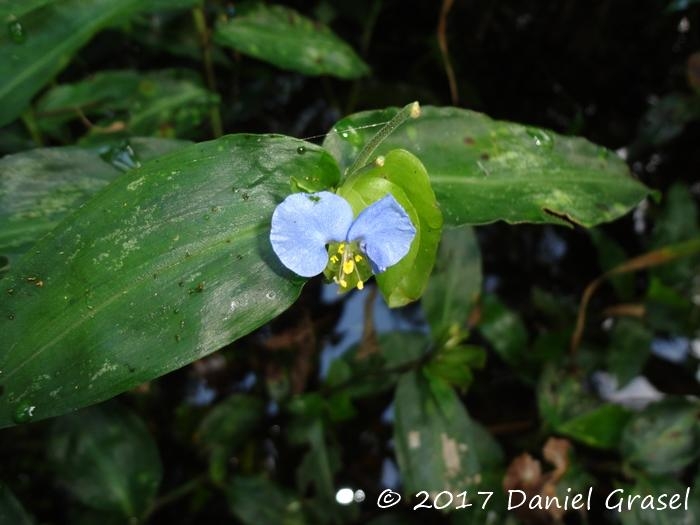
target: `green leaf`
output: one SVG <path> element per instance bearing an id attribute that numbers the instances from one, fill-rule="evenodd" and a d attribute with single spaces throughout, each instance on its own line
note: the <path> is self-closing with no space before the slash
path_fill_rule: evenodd
<path id="1" fill-rule="evenodd" d="M 617 405 L 603 403 L 585 390 L 583 382 L 574 376 L 564 375 L 555 366 L 550 366 L 543 373 L 538 386 L 538 405 L 541 416 L 553 430 L 593 447 L 607 449 L 616 447 L 619 443 L 625 426 L 629 418 L 629 411 Z"/>
<path id="2" fill-rule="evenodd" d="M 0 482 L 0 523 L 4 524 L 21 525 L 32 525 L 35 523 L 31 516 L 26 511 L 21 504 L 15 497 L 8 487 Z"/>
<path id="3" fill-rule="evenodd" d="M 594 228 L 588 232 L 597 252 L 598 261 L 603 271 L 607 271 L 623 263 L 630 258 L 619 244 L 617 243 L 600 228 Z M 632 300 L 635 290 L 635 277 L 633 273 L 623 273 L 625 274 L 609 276 L 609 280 L 619 297 L 624 300 Z"/>
<path id="4" fill-rule="evenodd" d="M 451 387 L 445 382 L 418 371 L 412 371 L 403 375 L 398 384 L 395 396 L 395 415 L 394 438 L 397 459 L 401 474 L 404 494 L 414 494 L 422 489 L 431 492 L 444 490 L 458 492 L 475 489 L 481 477 L 481 469 L 476 452 L 472 420 Z"/>
<path id="5" fill-rule="evenodd" d="M 27 13 L 50 3 L 55 2 L 55 0 L 0 0 L 0 22 L 8 23 L 8 24 Z"/>
<path id="6" fill-rule="evenodd" d="M 456 229 L 448 229 L 443 232 L 434 269 L 421 302 L 432 331 L 433 337 L 437 339 L 444 336 L 454 326 L 461 329 L 466 326 L 468 317 L 481 293 L 482 277 L 480 249 L 473 229 L 469 227 L 463 227 Z"/>
<path id="7" fill-rule="evenodd" d="M 171 137 L 192 137 L 209 114 L 210 109 L 218 103 L 218 96 L 205 88 L 198 74 L 186 69 L 174 69 L 140 73 L 128 70 L 114 71 L 102 71 L 76 83 L 59 85 L 51 89 L 37 102 L 36 115 L 40 127 L 45 134 L 61 138 L 66 134 L 65 124 L 86 116 L 95 124 L 80 143 L 90 143 L 102 141 L 107 138 L 141 135 L 155 135 Z"/>
<path id="8" fill-rule="evenodd" d="M 626 213 L 649 193 L 649 189 L 631 177 L 627 165 L 613 153 L 582 138 L 560 136 L 553 132 L 508 122 L 496 121 L 480 113 L 456 108 L 422 107 L 422 116 L 405 123 L 382 143 L 376 153 L 382 155 L 394 148 L 403 148 L 418 156 L 426 167 L 447 225 L 478 224 L 502 220 L 512 223 L 525 222 L 566 224 L 571 221 L 587 227 L 614 219 Z M 324 145 L 338 161 L 342 170 L 350 166 L 363 146 L 376 132 L 376 124 L 388 121 L 398 112 L 396 108 L 354 114 L 339 121 L 325 139 Z"/>
<path id="9" fill-rule="evenodd" d="M 611 339 L 606 353 L 607 369 L 617 377 L 619 387 L 625 386 L 631 379 L 640 374 L 649 355 L 653 334 L 638 320 L 627 318 L 622 318 L 617 321 L 611 333 Z"/>
<path id="10" fill-rule="evenodd" d="M 486 362 L 486 353 L 484 349 L 480 347 L 471 345 L 446 345 L 438 350 L 426 366 L 426 369 L 432 376 L 441 378 L 450 384 L 461 389 L 465 389 L 469 387 L 474 378 L 473 369 L 480 369 L 484 367 Z"/>
<path id="11" fill-rule="evenodd" d="M 527 374 L 532 374 L 531 366 L 525 370 L 524 365 L 529 362 L 528 343 L 528 335 L 525 325 L 519 315 L 505 306 L 495 295 L 489 294 L 484 296 L 479 329 L 483 336 L 490 342 L 494 349 L 503 360 L 520 372 Z"/>
<path id="12" fill-rule="evenodd" d="M 651 405 L 633 417 L 625 428 L 620 448 L 626 462 L 651 474 L 675 473 L 691 463 L 700 456 L 700 404 L 679 398 L 668 398 Z"/>
<path id="13" fill-rule="evenodd" d="M 244 525 L 306 525 L 307 523 L 299 497 L 271 482 L 261 477 L 254 477 L 234 476 L 226 489 L 226 495 L 231 513 Z"/>
<path id="14" fill-rule="evenodd" d="M 604 404 L 599 407 L 575 417 L 555 426 L 556 431 L 589 446 L 604 449 L 614 449 L 620 442 L 624 427 L 630 416 L 629 411 L 619 405 L 609 404 Z"/>
<path id="15" fill-rule="evenodd" d="M 127 518 L 137 518 L 143 515 L 151 504 L 160 484 L 162 473 L 162 467 L 156 445 L 143 422 L 133 414 L 116 403 L 110 403 L 94 407 L 56 419 L 52 428 L 48 448 L 49 460 L 60 482 L 82 503 L 93 508 L 106 511 L 117 511 Z"/>
<path id="16" fill-rule="evenodd" d="M 348 178 L 338 190 L 337 194 L 348 200 L 356 215 L 372 203 L 391 193 L 404 208 L 409 215 L 417 231 L 409 252 L 401 261 L 375 277 L 386 302 L 391 307 L 398 307 L 420 298 L 426 285 L 434 264 L 442 226 L 442 217 L 436 203 L 425 168 L 417 158 L 409 152 L 401 150 L 389 151 L 380 162 L 372 164 Z"/>
<path id="17" fill-rule="evenodd" d="M 60 414 L 110 397 L 209 354 L 279 315 L 295 301 L 304 282 L 283 268 L 269 245 L 270 218 L 275 207 L 290 191 L 289 176 L 316 178 L 336 185 L 339 174 L 334 160 L 322 148 L 296 139 L 270 135 L 230 135 L 217 140 L 193 145 L 156 159 L 120 177 L 39 242 L 2 281 L 4 299 L 0 307 L 0 331 L 3 335 L 0 362 L 4 392 L 0 399 L 0 427 L 25 419 L 28 406 L 35 420 Z"/>
<path id="18" fill-rule="evenodd" d="M 217 24 L 214 34 L 214 40 L 219 44 L 236 50 L 284 69 L 295 71 L 307 75 L 329 75 L 346 79 L 358 78 L 368 73 L 369 68 L 349 45 L 336 36 L 331 30 L 322 24 L 304 17 L 294 10 L 284 6 L 259 4 L 226 22 Z"/>
<path id="19" fill-rule="evenodd" d="M 60 2 L 53 2 L 39 9 L 35 9 L 23 16 L 17 22 L 21 26 L 24 37 L 20 39 L 12 39 L 7 31 L 0 31 L 0 78 L 5 79 L 0 86 L 0 126 L 9 123 L 21 114 L 35 94 L 69 63 L 74 53 L 90 40 L 93 35 L 119 18 L 136 11 L 141 3 L 137 0 L 65 0 Z"/>
<path id="20" fill-rule="evenodd" d="M 668 245 L 693 239 L 700 239 L 700 212 L 691 193 L 687 187 L 681 183 L 676 183 L 669 188 L 664 198 L 664 206 L 655 222 L 651 246 L 655 248 L 662 248 Z M 672 262 L 653 269 L 652 274 L 667 283 L 688 291 L 689 285 L 700 271 L 700 255 L 696 254 L 689 257 L 684 257 Z"/>
<path id="21" fill-rule="evenodd" d="M 20 254 L 24 252 L 35 241 L 54 227 L 59 221 L 118 176 L 120 171 L 102 157 L 99 151 L 70 147 L 36 149 L 3 157 L 0 161 L 0 253 Z M 165 139 L 145 138 L 131 138 L 127 144 L 104 153 L 107 159 L 120 152 L 126 156 L 130 148 L 133 164 L 151 159 L 184 146 L 188 142 Z"/>
<path id="22" fill-rule="evenodd" d="M 633 486 L 616 487 L 617 491 L 622 488 L 623 492 L 617 492 L 610 497 L 609 505 L 617 512 L 620 502 L 622 510 L 619 514 L 622 525 L 676 525 L 697 523 L 700 519 L 700 500 L 697 496 L 697 491 L 693 492 L 694 486 L 690 487 L 690 492 L 688 499 L 688 509 L 684 508 L 686 493 L 689 487 L 683 485 L 674 479 L 665 477 L 653 477 L 651 478 L 639 478 Z M 628 503 L 631 499 L 631 509 L 628 509 Z M 669 503 L 673 503 L 675 508 L 670 507 Z M 677 493 L 678 498 L 672 500 Z M 653 508 L 648 505 L 654 504 Z"/>
<path id="23" fill-rule="evenodd" d="M 243 444 L 264 419 L 265 413 L 265 404 L 262 399 L 247 394 L 235 394 L 213 408 L 201 422 L 198 432 L 199 439 L 210 454 L 210 470 L 213 479 L 217 482 L 223 481 L 229 459 L 233 452 Z"/>

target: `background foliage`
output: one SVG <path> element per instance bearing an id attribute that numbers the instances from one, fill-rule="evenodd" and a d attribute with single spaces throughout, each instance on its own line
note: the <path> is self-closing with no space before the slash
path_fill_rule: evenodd
<path id="1" fill-rule="evenodd" d="M 0 445 L 0 523 L 372 523 L 692 523 L 700 518 L 700 391 L 700 226 L 698 213 L 700 50 L 698 2 L 561 2 L 525 8 L 517 2 L 401 2 L 390 0 L 246 3 L 188 0 L 6 0 L 0 2 L 0 154 L 0 270 L 3 274 L 0 327 L 0 420 Z M 336 185 L 378 128 L 411 99 L 426 105 L 421 118 L 399 127 L 374 153 L 386 155 L 386 183 L 410 197 L 427 173 L 447 226 L 441 235 L 428 201 L 416 204 L 425 224 L 424 253 L 439 246 L 433 271 L 428 255 L 362 292 L 339 298 L 316 278 L 305 284 L 282 269 L 266 243 L 270 212 L 291 189 L 314 190 Z M 602 513 L 602 498 L 616 487 L 642 494 L 683 491 L 692 486 L 689 511 Z M 506 490 L 565 495 L 595 487 L 592 512 L 505 511 Z M 413 512 L 411 495 L 419 491 L 494 491 L 487 509 Z M 364 171 L 340 190 L 361 200 L 374 191 Z M 404 502 L 389 510 L 378 510 L 375 498 L 387 487 L 403 492 Z M 45 421 L 36 421 L 124 393 L 113 400 Z M 342 486 L 356 491 L 349 506 L 335 501 Z M 634 207 L 649 191 L 628 173 L 660 192 Z"/>

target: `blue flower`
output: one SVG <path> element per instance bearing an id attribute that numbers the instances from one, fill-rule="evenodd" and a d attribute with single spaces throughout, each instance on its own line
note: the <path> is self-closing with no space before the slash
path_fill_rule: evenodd
<path id="1" fill-rule="evenodd" d="M 364 280 L 372 273 L 380 273 L 401 260 L 408 252 L 417 231 L 404 209 L 390 193 L 364 209 L 354 220 L 351 206 L 345 199 L 331 192 L 324 191 L 316 193 L 293 193 L 275 208 L 272 218 L 270 240 L 274 251 L 285 266 L 301 276 L 310 277 L 322 272 L 328 267 L 335 281 L 344 289 L 350 288 L 349 283 L 362 290 Z"/>

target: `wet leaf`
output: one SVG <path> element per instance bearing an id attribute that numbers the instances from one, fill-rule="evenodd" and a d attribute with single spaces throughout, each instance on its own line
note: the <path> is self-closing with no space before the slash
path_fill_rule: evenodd
<path id="1" fill-rule="evenodd" d="M 18 18 L 31 11 L 39 8 L 56 0 L 2 0 L 0 3 L 0 21 L 5 22 Z"/>
<path id="2" fill-rule="evenodd" d="M 3 157 L 0 161 L 0 253 L 21 254 L 34 242 L 54 227 L 59 221 L 118 176 L 121 170 L 108 161 L 110 150 L 91 150 L 74 147 L 56 147 L 35 149 Z M 115 147 L 113 151 L 131 159 L 133 166 L 184 146 L 188 142 L 175 140 L 148 138 L 131 138 L 129 142 Z"/>
<path id="3" fill-rule="evenodd" d="M 700 404 L 679 398 L 669 398 L 648 406 L 645 410 L 634 415 L 625 428 L 620 448 L 626 462 L 651 474 L 662 474 L 678 472 L 700 456 Z"/>
<path id="4" fill-rule="evenodd" d="M 58 419 L 53 424 L 48 449 L 49 460 L 58 478 L 74 497 L 87 506 L 104 511 L 117 511 L 127 518 L 138 518 L 148 509 L 159 487 L 162 475 L 162 467 L 156 445 L 143 422 L 130 412 L 114 402 L 90 408 Z"/>
<path id="5" fill-rule="evenodd" d="M 2 280 L 4 298 L 0 310 L 0 330 L 3 334 L 0 362 L 4 392 L 0 399 L 0 426 L 63 413 L 110 397 L 209 354 L 279 315 L 296 299 L 304 282 L 283 268 L 268 243 L 272 210 L 290 191 L 290 175 L 324 180 L 332 187 L 339 177 L 335 161 L 317 146 L 283 136 L 231 135 L 217 140 L 193 145 L 156 159 L 120 177 L 38 243 Z M 303 156 L 296 151 L 301 144 L 306 148 Z M 26 418 L 25 407 L 34 407 Z"/>
<path id="6" fill-rule="evenodd" d="M 403 375 L 398 384 L 395 396 L 395 414 L 394 437 L 396 456 L 401 473 L 404 494 L 414 494 L 423 489 L 431 493 L 445 490 L 457 493 L 465 490 L 474 491 L 481 481 L 481 468 L 477 455 L 472 420 L 452 388 L 444 381 L 424 374 L 420 371 L 412 371 Z"/>
<path id="7" fill-rule="evenodd" d="M 270 63 L 278 67 L 298 72 L 307 75 L 329 75 L 347 79 L 360 77 L 368 73 L 369 69 L 349 45 L 336 36 L 331 30 L 322 24 L 304 17 L 294 10 L 280 5 L 271 6 L 259 4 L 248 11 L 236 16 L 232 19 L 217 25 L 214 35 L 214 40 L 221 45 L 230 47 L 242 53 Z"/>
<path id="8" fill-rule="evenodd" d="M 6 30 L 0 32 L 0 78 L 6 79 L 0 86 L 0 126 L 9 123 L 20 115 L 28 105 L 33 96 L 69 63 L 74 53 L 90 40 L 93 35 L 119 18 L 138 11 L 142 3 L 137 0 L 66 0 L 59 2 L 53 2 L 22 15 L 17 22 L 21 26 L 24 36 L 22 40 L 12 39 Z"/>
<path id="9" fill-rule="evenodd" d="M 525 222 L 567 224 L 571 221 L 588 227 L 615 219 L 627 212 L 649 194 L 649 190 L 631 176 L 625 163 L 612 152 L 580 138 L 562 136 L 550 131 L 492 119 L 480 113 L 451 107 L 438 108 L 422 107 L 422 116 L 404 124 L 383 142 L 376 153 L 381 155 L 395 148 L 403 148 L 417 156 L 425 165 L 447 225 L 479 224 L 502 220 L 512 223 Z M 390 120 L 399 109 L 393 108 L 354 114 L 339 121 L 324 141 L 324 145 L 338 161 L 342 170 L 350 166 L 363 146 L 374 134 L 378 128 L 370 126 Z"/>

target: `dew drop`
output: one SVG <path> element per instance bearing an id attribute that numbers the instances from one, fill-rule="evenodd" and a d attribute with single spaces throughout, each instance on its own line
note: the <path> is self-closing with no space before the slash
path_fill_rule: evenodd
<path id="1" fill-rule="evenodd" d="M 266 298 L 272 300 L 276 298 L 276 293 L 273 291 L 268 291 L 266 294 Z"/>
<path id="2" fill-rule="evenodd" d="M 9 22 L 7 27 L 9 36 L 12 41 L 17 44 L 23 44 L 26 40 L 26 33 L 21 23 L 17 20 L 12 20 L 14 21 Z"/>
<path id="3" fill-rule="evenodd" d="M 108 149 L 100 154 L 101 158 L 119 170 L 124 172 L 139 167 L 141 164 L 136 154 L 128 141 L 122 141 L 121 143 Z"/>
<path id="4" fill-rule="evenodd" d="M 303 146 L 299 146 L 296 151 L 297 151 L 298 154 L 304 154 L 306 152 L 306 148 Z"/>
<path id="5" fill-rule="evenodd" d="M 550 134 L 542 130 L 533 128 L 527 128 L 526 130 L 528 135 L 533 138 L 536 146 L 540 147 L 544 147 L 551 148 L 553 144 L 554 140 Z"/>
<path id="6" fill-rule="evenodd" d="M 34 412 L 36 408 L 34 405 L 23 404 L 18 407 L 13 416 L 13 421 L 19 424 L 28 422 L 32 420 L 34 416 Z"/>

